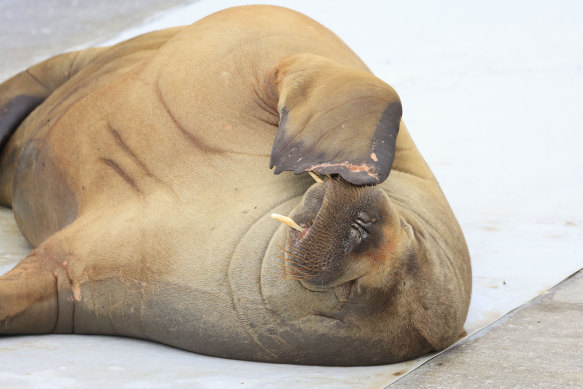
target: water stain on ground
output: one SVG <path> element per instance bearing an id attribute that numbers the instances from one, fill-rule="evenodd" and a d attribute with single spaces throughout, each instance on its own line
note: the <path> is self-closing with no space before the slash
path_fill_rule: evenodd
<path id="1" fill-rule="evenodd" d="M 501 231 L 500 228 L 494 226 L 488 225 L 486 226 L 481 226 L 478 228 L 484 231 L 491 232 L 499 232 Z"/>
<path id="2" fill-rule="evenodd" d="M 0 347 L 0 353 L 4 352 L 11 351 L 26 349 L 31 349 L 54 350 L 60 349 L 54 344 L 36 340 L 22 340 L 9 345 Z"/>

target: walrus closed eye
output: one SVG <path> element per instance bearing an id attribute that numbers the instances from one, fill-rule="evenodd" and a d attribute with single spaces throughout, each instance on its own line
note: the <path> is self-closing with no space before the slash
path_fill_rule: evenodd
<path id="1" fill-rule="evenodd" d="M 449 346 L 462 333 L 471 294 L 471 268 L 463 235 L 438 183 L 415 146 L 403 122 L 400 96 L 386 83 L 373 75 L 362 61 L 335 34 L 301 14 L 280 7 L 254 6 L 227 9 L 187 26 L 149 33 L 114 46 L 62 54 L 31 67 L 0 85 L 0 204 L 12 207 L 18 227 L 35 249 L 0 280 L 0 334 L 61 333 L 106 334 L 148 339 L 202 354 L 257 361 L 327 365 L 367 365 L 398 362 Z"/>

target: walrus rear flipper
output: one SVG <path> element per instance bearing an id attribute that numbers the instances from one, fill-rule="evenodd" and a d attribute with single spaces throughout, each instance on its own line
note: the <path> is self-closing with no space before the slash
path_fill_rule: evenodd
<path id="1" fill-rule="evenodd" d="M 22 146 L 9 146 L 9 140 L 29 114 L 57 89 L 95 58 L 103 52 L 104 48 L 95 48 L 55 56 L 37 64 L 5 81 L 0 86 L 0 205 L 11 205 L 11 197 L 13 172 Z"/>
<path id="2" fill-rule="evenodd" d="M 48 59 L 35 65 L 0 84 L 0 152 L 14 131 L 15 132 L 21 122 L 56 89 L 63 84 L 95 57 L 104 50 L 100 48 L 62 54 Z"/>
<path id="3" fill-rule="evenodd" d="M 12 134 L 25 117 L 37 107 L 44 99 L 43 97 L 26 95 L 18 95 L 6 104 L 0 107 L 0 152 Z"/>
<path id="4" fill-rule="evenodd" d="M 303 54 L 287 58 L 275 69 L 274 76 L 279 96 L 278 108 L 280 115 L 280 123 L 271 154 L 270 167 L 276 166 L 275 174 L 285 171 L 292 171 L 296 174 L 311 171 L 321 174 L 338 174 L 345 180 L 356 185 L 373 185 L 383 182 L 389 175 L 395 155 L 395 145 L 402 114 L 400 99 L 391 87 L 368 72 L 343 66 L 325 58 L 314 55 Z"/>
<path id="5" fill-rule="evenodd" d="M 182 26 L 143 35 L 110 47 L 91 48 L 55 56 L 35 65 L 0 84 L 0 205 L 11 205 L 13 175 L 22 149 L 39 127 L 34 125 L 20 125 L 35 108 L 55 92 L 55 95 L 64 90 L 67 81 L 74 83 L 69 91 L 60 95 L 61 100 L 74 93 L 74 88 L 89 85 L 91 81 L 125 66 L 132 66 L 139 62 L 139 58 L 147 58 L 162 45 L 181 31 Z M 80 84 L 79 80 L 85 80 L 84 85 Z M 54 101 L 62 105 L 62 101 Z"/>

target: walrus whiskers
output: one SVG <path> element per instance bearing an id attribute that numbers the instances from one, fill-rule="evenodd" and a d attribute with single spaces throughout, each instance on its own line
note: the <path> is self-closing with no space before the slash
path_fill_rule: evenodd
<path id="1" fill-rule="evenodd" d="M 300 232 L 304 232 L 304 228 L 300 227 L 294 220 L 289 217 L 274 213 L 271 213 L 271 218 L 289 226 L 290 227 L 295 229 Z"/>

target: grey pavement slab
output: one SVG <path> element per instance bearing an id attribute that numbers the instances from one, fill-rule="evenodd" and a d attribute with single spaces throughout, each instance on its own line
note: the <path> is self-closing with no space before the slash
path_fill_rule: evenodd
<path id="1" fill-rule="evenodd" d="M 391 389 L 410 388 L 583 388 L 583 269 L 582 269 L 547 292 L 509 313 L 497 321 L 428 361 L 391 385 Z"/>

